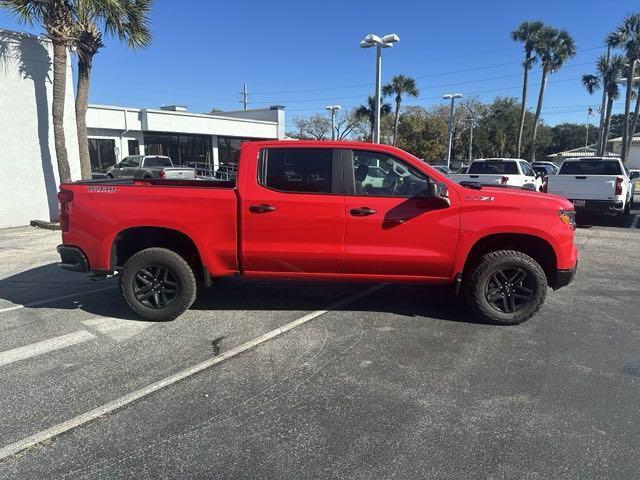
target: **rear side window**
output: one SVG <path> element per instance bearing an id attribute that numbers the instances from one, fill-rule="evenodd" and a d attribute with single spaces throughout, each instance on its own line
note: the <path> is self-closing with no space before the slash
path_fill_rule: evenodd
<path id="1" fill-rule="evenodd" d="M 621 175 L 621 170 L 620 165 L 617 161 L 589 160 L 582 160 L 580 161 L 576 161 L 564 162 L 561 167 L 559 173 L 561 175 Z"/>
<path id="2" fill-rule="evenodd" d="M 332 149 L 305 149 L 287 148 L 285 149 L 263 149 L 261 160 L 261 167 L 259 173 L 259 183 L 269 188 L 286 192 L 315 193 L 331 193 L 332 163 Z"/>
<path id="3" fill-rule="evenodd" d="M 166 158 L 158 157 L 147 157 L 144 161 L 144 166 L 147 167 L 171 167 L 172 163 L 170 159 Z"/>
<path id="4" fill-rule="evenodd" d="M 512 174 L 516 175 L 519 174 L 517 165 L 515 161 L 482 161 L 480 162 L 473 162 L 469 169 L 468 174 L 493 174 L 497 175 Z"/>

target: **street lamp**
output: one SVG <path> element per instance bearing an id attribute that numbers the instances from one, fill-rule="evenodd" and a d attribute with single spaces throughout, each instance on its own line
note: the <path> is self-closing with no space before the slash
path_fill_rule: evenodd
<path id="1" fill-rule="evenodd" d="M 447 167 L 450 168 L 451 153 L 452 145 L 453 125 L 454 107 L 455 99 L 464 97 L 459 92 L 454 94 L 447 94 L 443 95 L 443 99 L 450 99 L 451 103 L 449 120 L 448 131 L 448 142 L 446 162 Z"/>
<path id="2" fill-rule="evenodd" d="M 330 105 L 325 107 L 326 111 L 331 111 L 331 125 L 332 137 L 331 135 L 332 140 L 335 140 L 336 135 L 335 128 L 335 119 L 336 111 L 341 109 L 341 105 Z"/>
<path id="3" fill-rule="evenodd" d="M 373 143 L 380 143 L 380 119 L 381 97 L 381 63 L 382 59 L 381 52 L 382 48 L 389 48 L 394 45 L 392 44 L 400 41 L 399 37 L 395 34 L 390 34 L 380 37 L 374 34 L 367 34 L 360 43 L 360 48 L 365 48 L 376 47 L 376 81 L 375 104 L 373 138 Z"/>

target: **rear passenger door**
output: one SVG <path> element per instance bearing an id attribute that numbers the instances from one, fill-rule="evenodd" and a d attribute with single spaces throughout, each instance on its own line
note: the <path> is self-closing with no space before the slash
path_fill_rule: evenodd
<path id="1" fill-rule="evenodd" d="M 532 188 L 538 191 L 542 183 L 542 181 L 537 178 L 535 172 L 527 161 L 520 161 L 520 167 L 524 176 L 522 186 L 528 186 L 528 188 Z"/>
<path id="2" fill-rule="evenodd" d="M 257 178 L 248 179 L 242 200 L 241 223 L 241 261 L 246 274 L 291 274 L 297 276 L 340 273 L 343 269 L 345 216 L 344 211 L 344 197 L 341 192 L 341 151 L 325 148 L 274 147 L 262 149 L 259 154 Z"/>

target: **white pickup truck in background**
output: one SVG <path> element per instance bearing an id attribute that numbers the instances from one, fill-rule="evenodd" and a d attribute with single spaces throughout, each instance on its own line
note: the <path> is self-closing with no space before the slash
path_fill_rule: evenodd
<path id="1" fill-rule="evenodd" d="M 483 184 L 497 184 L 520 187 L 532 190 L 539 191 L 542 186 L 542 179 L 534 171 L 531 166 L 526 160 L 507 158 L 489 158 L 473 160 L 465 174 L 453 174 L 449 177 L 457 183 L 466 182 L 473 182 Z"/>
<path id="2" fill-rule="evenodd" d="M 634 180 L 637 176 L 636 172 L 632 175 L 627 168 L 619 158 L 605 157 L 568 159 L 561 164 L 558 174 L 548 176 L 545 187 L 547 192 L 562 196 L 572 201 L 577 212 L 587 212 L 613 215 L 628 214 L 632 205 L 634 192 Z"/>

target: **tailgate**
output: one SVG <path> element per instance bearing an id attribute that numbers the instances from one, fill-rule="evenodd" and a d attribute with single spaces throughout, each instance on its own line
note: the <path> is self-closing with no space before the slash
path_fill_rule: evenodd
<path id="1" fill-rule="evenodd" d="M 568 199 L 603 200 L 610 200 L 614 198 L 615 188 L 617 176 L 595 175 L 552 175 L 547 177 L 548 185 L 548 192 L 562 196 Z"/>
<path id="2" fill-rule="evenodd" d="M 175 167 L 168 167 L 163 169 L 164 174 L 164 178 L 169 179 L 196 179 L 196 173 L 195 169 L 191 168 Z"/>

